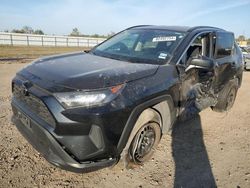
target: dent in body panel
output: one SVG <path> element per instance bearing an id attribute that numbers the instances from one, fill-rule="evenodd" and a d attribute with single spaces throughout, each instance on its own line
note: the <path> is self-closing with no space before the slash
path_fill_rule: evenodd
<path id="1" fill-rule="evenodd" d="M 217 101 L 217 95 L 215 94 L 213 85 L 215 80 L 214 73 L 212 72 L 202 72 L 202 70 L 194 69 L 192 69 L 191 71 L 182 78 L 181 91 L 180 97 L 181 96 L 179 120 L 184 121 L 190 119 L 205 108 L 216 105 Z"/>

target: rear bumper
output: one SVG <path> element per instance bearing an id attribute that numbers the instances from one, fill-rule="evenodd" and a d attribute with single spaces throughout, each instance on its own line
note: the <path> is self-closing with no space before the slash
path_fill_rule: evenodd
<path id="1" fill-rule="evenodd" d="M 12 107 L 14 114 L 12 117 L 12 121 L 16 126 L 21 133 L 38 152 L 42 154 L 47 161 L 54 165 L 66 170 L 79 173 L 89 172 L 93 171 L 113 165 L 117 163 L 117 159 L 113 158 L 93 161 L 78 162 L 74 157 L 67 153 L 64 149 L 57 141 L 54 137 L 47 129 L 32 118 L 26 113 L 12 100 Z M 17 111 L 22 113 L 26 115 L 26 116 L 30 118 L 30 126 L 28 127 L 22 123 L 17 115 L 15 115 Z"/>

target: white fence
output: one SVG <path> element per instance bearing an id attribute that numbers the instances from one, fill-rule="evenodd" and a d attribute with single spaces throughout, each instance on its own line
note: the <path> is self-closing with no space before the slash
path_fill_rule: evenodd
<path id="1" fill-rule="evenodd" d="M 10 45 L 15 46 L 13 45 L 36 46 L 48 46 L 69 47 L 92 47 L 104 41 L 106 39 L 104 38 L 99 38 L 81 37 L 61 36 L 48 35 L 44 35 L 24 34 L 10 33 L 0 32 L 0 45 Z"/>

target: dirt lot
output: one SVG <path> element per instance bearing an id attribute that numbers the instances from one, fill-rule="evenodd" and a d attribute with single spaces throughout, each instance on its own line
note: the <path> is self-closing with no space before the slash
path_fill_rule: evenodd
<path id="1" fill-rule="evenodd" d="M 250 187 L 250 79 L 250 72 L 245 72 L 242 86 L 239 90 L 235 105 L 231 111 L 223 114 L 214 112 L 209 109 L 202 112 L 200 116 L 188 122 L 176 125 L 172 134 L 164 136 L 154 156 L 154 158 L 143 166 L 132 170 L 123 170 L 121 167 L 117 166 L 112 169 L 104 169 L 96 172 L 85 174 L 76 174 L 58 169 L 46 162 L 27 142 L 20 134 L 15 127 L 10 121 L 11 115 L 10 101 L 11 95 L 10 81 L 17 71 L 27 64 L 14 63 L 8 64 L 0 64 L 0 171 L 0 187 L 106 187 L 110 188 L 115 187 L 213 187 Z"/>

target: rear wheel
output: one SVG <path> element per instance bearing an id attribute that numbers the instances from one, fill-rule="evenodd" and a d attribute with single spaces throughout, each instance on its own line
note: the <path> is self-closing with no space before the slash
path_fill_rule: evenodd
<path id="1" fill-rule="evenodd" d="M 236 96 L 237 92 L 237 88 L 236 87 L 232 87 L 228 94 L 228 96 L 226 102 L 226 110 L 227 110 L 231 109 L 235 101 Z"/>
<path id="2" fill-rule="evenodd" d="M 161 136 L 161 129 L 159 124 L 155 122 L 148 122 L 141 127 L 135 136 L 131 144 L 129 151 L 132 161 L 136 164 L 143 164 L 143 163 L 151 158 L 160 140 Z"/>
<path id="3" fill-rule="evenodd" d="M 238 82 L 234 80 L 231 81 L 227 83 L 227 84 L 219 94 L 218 99 L 218 100 L 217 104 L 213 107 L 212 108 L 214 111 L 221 112 L 227 111 L 231 109 L 233 105 L 234 104 L 238 89 Z"/>

